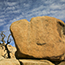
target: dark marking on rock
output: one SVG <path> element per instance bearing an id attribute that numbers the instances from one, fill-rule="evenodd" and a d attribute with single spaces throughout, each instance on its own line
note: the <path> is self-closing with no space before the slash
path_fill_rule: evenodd
<path id="1" fill-rule="evenodd" d="M 38 45 L 45 45 L 47 43 L 35 43 Z"/>
<path id="2" fill-rule="evenodd" d="M 62 35 L 61 30 L 62 32 L 64 28 L 64 24 L 59 21 L 58 21 L 57 25 L 57 29 L 60 37 L 62 37 L 62 36 L 61 33 Z"/>
<path id="3" fill-rule="evenodd" d="M 64 24 L 59 21 L 58 22 L 63 28 L 64 26 Z"/>
<path id="4" fill-rule="evenodd" d="M 63 28 L 63 33 L 65 36 L 65 25 Z"/>

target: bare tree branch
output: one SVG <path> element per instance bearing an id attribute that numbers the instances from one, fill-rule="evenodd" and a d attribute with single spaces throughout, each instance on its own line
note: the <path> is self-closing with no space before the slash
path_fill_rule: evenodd
<path id="1" fill-rule="evenodd" d="M 3 43 L 4 45 L 5 43 L 4 37 L 5 38 L 6 37 L 3 32 L 2 30 L 1 33 L 2 34 L 0 34 L 2 38 L 1 40 Z"/>
<path id="2" fill-rule="evenodd" d="M 0 41 L 3 42 L 4 47 L 5 46 L 5 50 L 7 50 L 8 56 L 8 58 L 11 58 L 10 53 L 10 52 L 7 46 L 8 46 L 8 44 L 13 40 L 10 38 L 11 34 L 8 35 L 7 40 L 6 38 L 7 43 L 5 44 L 5 37 L 6 37 L 4 33 L 3 32 L 5 31 L 0 31 L 0 35 L 1 39 Z M 0 44 L 1 44 L 1 43 L 0 42 Z M 5 58 L 5 55 L 4 56 Z"/>
<path id="3" fill-rule="evenodd" d="M 7 40 L 7 44 L 9 44 L 11 41 L 10 37 L 11 35 L 10 33 Z"/>
<path id="4" fill-rule="evenodd" d="M 1 31 L 0 35 L 1 37 L 0 41 L 4 43 L 2 44 L 5 44 L 5 40 L 3 39 L 6 37 L 4 33 L 3 32 L 5 31 Z M 10 37 L 11 35 L 10 33 L 7 39 L 7 43 L 6 44 L 8 44 L 12 41 Z"/>

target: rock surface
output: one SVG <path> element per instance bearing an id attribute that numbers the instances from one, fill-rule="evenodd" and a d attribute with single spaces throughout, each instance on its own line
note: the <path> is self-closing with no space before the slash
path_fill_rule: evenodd
<path id="1" fill-rule="evenodd" d="M 52 61 L 46 60 L 42 60 L 30 59 L 18 59 L 18 60 L 14 58 L 15 59 L 6 59 L 2 57 L 0 57 L 0 65 L 65 65 L 65 61 L 58 64 L 56 63 L 57 64 L 50 62 Z"/>
<path id="2" fill-rule="evenodd" d="M 20 65 L 19 61 L 16 59 L 1 59 L 0 61 L 0 65 Z"/>
<path id="3" fill-rule="evenodd" d="M 11 58 L 15 58 L 15 52 L 17 51 L 16 47 L 9 45 L 7 46 L 9 51 L 10 51 L 10 56 Z"/>
<path id="4" fill-rule="evenodd" d="M 51 62 L 47 60 L 38 60 L 26 59 L 18 59 L 20 60 L 14 59 L 8 59 L 0 58 L 0 65 L 56 65 Z"/>
<path id="5" fill-rule="evenodd" d="M 64 28 L 65 30 L 65 25 L 63 21 L 60 20 L 53 17 L 46 16 L 42 16 L 40 17 L 33 17 L 29 23 L 26 19 L 25 19 L 17 21 L 13 23 L 12 24 L 10 28 L 12 35 L 15 41 L 16 49 L 17 47 L 16 57 L 19 58 L 46 58 L 50 59 L 54 61 L 58 61 L 65 60 L 65 39 L 64 41 L 65 37 L 65 32 Z"/>
<path id="6" fill-rule="evenodd" d="M 65 61 L 58 64 L 59 65 L 65 65 Z"/>
<path id="7" fill-rule="evenodd" d="M 15 56 L 16 48 L 10 45 L 7 45 L 7 49 L 6 49 L 5 45 L 1 44 L 0 45 L 0 57 L 9 58 L 8 55 L 9 53 L 10 57 L 11 58 L 15 58 Z M 8 51 L 6 50 L 8 49 Z"/>
<path id="8" fill-rule="evenodd" d="M 19 63 L 20 61 L 21 65 L 56 65 L 47 60 L 35 60 L 27 59 L 29 60 L 23 59 L 24 60 L 20 59 L 19 58 Z"/>

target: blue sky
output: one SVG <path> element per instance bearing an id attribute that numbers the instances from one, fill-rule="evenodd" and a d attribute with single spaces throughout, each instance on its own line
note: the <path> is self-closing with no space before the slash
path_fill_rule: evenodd
<path id="1" fill-rule="evenodd" d="M 7 35 L 11 33 L 8 31 L 10 27 L 11 23 L 12 23 L 18 20 L 23 19 L 27 19 L 29 22 L 32 17 L 41 16 L 49 16 L 54 17 L 60 19 L 65 22 L 65 0 L 0 0 L 0 31 L 5 31 L 6 36 L 9 36 Z M 15 46 L 14 45 L 14 42 L 12 40 L 11 45 Z"/>

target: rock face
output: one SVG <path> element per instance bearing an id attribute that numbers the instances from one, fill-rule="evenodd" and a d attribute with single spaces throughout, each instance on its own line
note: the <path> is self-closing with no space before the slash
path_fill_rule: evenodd
<path id="1" fill-rule="evenodd" d="M 10 58 L 15 58 L 15 56 L 16 48 L 10 45 L 7 45 L 7 49 L 6 50 L 5 45 L 1 44 L 0 45 L 0 57 L 8 58 L 8 56 L 10 56 Z M 8 52 L 7 50 L 8 48 Z M 8 54 L 9 54 L 9 55 L 8 55 Z"/>
<path id="2" fill-rule="evenodd" d="M 16 47 L 9 45 L 7 46 L 10 52 L 10 56 L 11 58 L 15 58 L 15 52 L 17 51 Z"/>
<path id="3" fill-rule="evenodd" d="M 0 59 L 0 65 L 20 65 L 19 61 L 16 59 Z"/>
<path id="4" fill-rule="evenodd" d="M 20 61 L 21 65 L 56 65 L 47 60 L 35 60 L 27 59 L 29 60 L 23 59 L 24 60 L 20 59 L 19 58 L 19 63 Z"/>
<path id="5" fill-rule="evenodd" d="M 43 16 L 39 17 L 33 17 L 29 23 L 26 19 L 25 19 L 17 21 L 13 23 L 12 24 L 10 28 L 12 35 L 15 41 L 16 49 L 17 47 L 16 57 L 19 58 L 46 58 L 50 59 L 54 61 L 59 60 L 57 61 L 65 60 L 65 39 L 64 41 L 65 37 L 65 29 L 64 31 L 65 27 L 64 22 L 60 20 L 53 17 Z"/>
<path id="6" fill-rule="evenodd" d="M 28 59 L 30 60 L 24 59 L 18 59 L 20 60 L 14 59 L 5 59 L 1 58 L 0 61 L 0 65 L 56 65 L 51 62 L 47 60 L 34 60 Z"/>
<path id="7" fill-rule="evenodd" d="M 65 65 L 65 61 L 58 64 L 59 65 Z"/>

